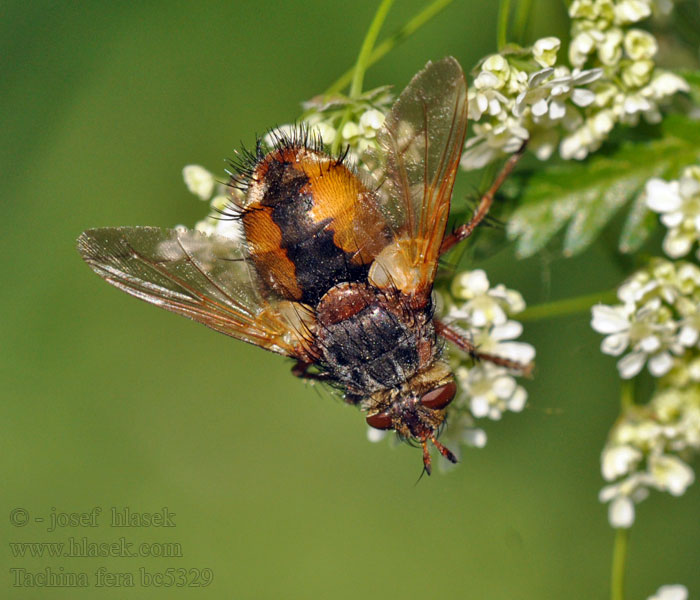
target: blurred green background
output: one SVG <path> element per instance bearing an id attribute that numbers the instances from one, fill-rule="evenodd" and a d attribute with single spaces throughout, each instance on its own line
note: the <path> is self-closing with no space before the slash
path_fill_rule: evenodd
<path id="1" fill-rule="evenodd" d="M 0 23 L 0 140 L 3 292 L 0 296 L 2 319 L 2 536 L 4 541 L 1 598 L 471 598 L 478 599 L 607 598 L 613 534 L 597 495 L 600 488 L 599 453 L 617 413 L 619 386 L 613 359 L 598 352 L 600 337 L 588 327 L 588 315 L 526 325 L 524 339 L 538 347 L 537 370 L 524 413 L 484 424 L 489 436 L 487 448 L 467 450 L 459 469 L 416 482 L 421 466 L 419 450 L 366 442 L 364 418 L 351 407 L 289 375 L 290 362 L 125 296 L 98 279 L 81 261 L 73 246 L 80 231 L 93 226 L 193 224 L 208 208 L 187 192 L 180 177 L 183 164 L 200 163 L 222 175 L 225 157 L 270 126 L 291 121 L 299 114 L 299 102 L 322 91 L 352 64 L 376 2 L 266 1 L 252 2 L 4 3 Z M 657 493 L 640 505 L 630 539 L 629 598 L 646 598 L 664 583 L 686 583 L 692 597 L 700 593 L 698 558 L 700 485 L 695 485 L 680 499 Z M 390 83 L 400 89 L 428 59 L 454 54 L 467 69 L 495 47 L 497 2 L 459 0 L 368 72 L 365 88 Z M 609 289 L 623 277 L 603 242 L 573 261 L 548 255 L 517 264 L 508 248 L 476 264 L 465 253 L 462 266 L 486 267 L 491 280 L 522 291 L 529 304 Z M 13 556 L 7 542 L 64 542 L 71 536 L 95 541 L 178 542 L 184 554 L 178 558 L 21 558 Z M 49 533 L 51 512 L 87 512 L 96 506 L 176 513 L 174 528 L 111 529 L 104 513 L 97 528 L 67 527 Z M 87 572 L 92 586 L 86 589 L 13 587 L 12 567 L 40 573 L 48 566 L 55 572 Z M 211 569 L 215 579 L 207 588 L 140 587 L 139 568 L 158 573 L 168 568 Z M 533 36 L 567 31 L 562 2 L 535 1 Z M 136 575 L 135 587 L 109 591 L 93 586 L 97 568 Z M 398 1 L 384 30 L 391 32 L 425 4 L 416 0 Z M 11 527 L 7 517 L 15 507 L 25 508 L 31 520 L 25 527 Z M 472 188 L 462 177 L 455 195 L 459 202 Z"/>

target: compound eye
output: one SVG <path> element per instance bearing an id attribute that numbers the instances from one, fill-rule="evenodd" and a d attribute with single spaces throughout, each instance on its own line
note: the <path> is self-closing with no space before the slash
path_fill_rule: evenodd
<path id="1" fill-rule="evenodd" d="M 454 398 L 456 391 L 456 385 L 454 381 L 452 381 L 428 392 L 421 397 L 421 403 L 428 408 L 438 410 L 445 408 Z"/>
<path id="2" fill-rule="evenodd" d="M 392 422 L 392 418 L 388 412 L 384 412 L 373 415 L 366 417 L 366 421 L 371 427 L 382 430 L 391 429 L 393 428 Z"/>

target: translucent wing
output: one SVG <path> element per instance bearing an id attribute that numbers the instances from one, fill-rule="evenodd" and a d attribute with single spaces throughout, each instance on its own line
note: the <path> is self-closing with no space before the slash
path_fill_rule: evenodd
<path id="1" fill-rule="evenodd" d="M 278 353 L 295 357 L 306 357 L 309 344 L 308 326 L 313 319 L 304 305 L 266 298 L 260 290 L 254 268 L 243 255 L 238 245 L 223 237 L 187 230 L 183 231 L 146 227 L 120 227 L 87 230 L 78 239 L 77 246 L 82 257 L 94 271 L 112 285 L 136 297 L 204 324 L 214 330 Z"/>
<path id="2" fill-rule="evenodd" d="M 377 136 L 384 161 L 374 172 L 378 201 L 393 233 L 393 240 L 376 259 L 369 274 L 372 282 L 380 287 L 396 287 L 410 296 L 427 296 L 432 286 L 450 207 L 450 200 L 467 126 L 467 84 L 462 70 L 455 58 L 448 57 L 438 62 L 429 63 L 412 80 L 394 104 Z"/>

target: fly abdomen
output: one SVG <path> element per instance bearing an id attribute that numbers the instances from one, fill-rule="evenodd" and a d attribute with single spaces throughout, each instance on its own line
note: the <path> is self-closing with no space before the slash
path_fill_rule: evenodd
<path id="1" fill-rule="evenodd" d="M 329 289 L 342 281 L 359 282 L 366 280 L 370 264 L 387 241 L 387 232 L 383 219 L 374 206 L 366 202 L 369 193 L 353 172 L 340 162 L 316 150 L 291 144 L 281 146 L 264 157 L 254 166 L 241 215 L 249 253 L 264 284 L 286 299 L 298 301 L 314 306 Z"/>
<path id="2" fill-rule="evenodd" d="M 430 330 L 432 337 L 432 326 L 426 323 L 416 327 L 414 315 L 409 321 L 400 304 L 368 285 L 344 283 L 334 287 L 323 297 L 317 308 L 316 315 L 319 326 L 317 341 L 324 367 L 331 375 L 345 386 L 363 394 L 369 394 L 378 390 L 399 387 L 419 369 L 421 361 L 419 349 L 425 342 L 425 333 Z"/>

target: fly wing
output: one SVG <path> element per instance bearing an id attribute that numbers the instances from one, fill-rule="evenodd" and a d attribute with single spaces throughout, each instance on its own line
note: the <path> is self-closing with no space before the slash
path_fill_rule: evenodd
<path id="1" fill-rule="evenodd" d="M 370 272 L 370 280 L 379 287 L 395 287 L 406 295 L 427 297 L 432 287 L 449 212 L 451 195 L 467 128 L 467 86 L 464 74 L 456 59 L 449 57 L 434 63 L 430 62 L 415 76 L 396 101 L 377 135 L 383 163 L 374 171 L 376 198 L 393 234 L 393 239 L 376 260 Z"/>
<path id="2" fill-rule="evenodd" d="M 276 300 L 265 296 L 261 290 L 254 267 L 244 255 L 240 246 L 224 237 L 187 230 L 172 230 L 153 227 L 117 227 L 86 230 L 78 239 L 77 248 L 82 257 L 93 270 L 109 283 L 131 295 L 201 323 L 219 332 L 281 354 L 298 358 L 306 356 L 311 340 L 308 327 L 313 319 L 307 308 L 301 304 Z"/>

